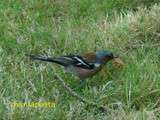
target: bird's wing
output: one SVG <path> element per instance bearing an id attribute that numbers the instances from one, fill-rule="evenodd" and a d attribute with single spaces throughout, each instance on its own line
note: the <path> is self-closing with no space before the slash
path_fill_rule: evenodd
<path id="1" fill-rule="evenodd" d="M 41 56 L 29 55 L 31 59 L 35 60 L 39 60 L 43 61 L 52 62 L 59 64 L 63 66 L 73 66 L 80 67 L 86 69 L 92 69 L 94 68 L 94 64 L 91 63 L 86 61 L 85 58 L 82 57 L 78 55 L 68 55 L 59 57 L 55 57 Z"/>
<path id="2" fill-rule="evenodd" d="M 83 58 L 86 62 L 91 63 L 95 63 L 96 61 L 96 54 L 93 52 L 89 52 L 91 53 L 86 53 L 82 55 Z"/>
<path id="3" fill-rule="evenodd" d="M 70 60 L 73 62 L 69 65 L 73 65 L 74 66 L 83 68 L 88 69 L 93 69 L 94 65 L 89 63 L 88 62 L 84 60 L 84 58 L 78 55 L 69 55 L 65 56 L 59 58 L 64 59 Z"/>

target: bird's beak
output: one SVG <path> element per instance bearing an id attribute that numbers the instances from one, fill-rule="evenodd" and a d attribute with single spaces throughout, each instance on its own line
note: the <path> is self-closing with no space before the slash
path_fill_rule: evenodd
<path id="1" fill-rule="evenodd" d="M 118 68 L 122 68 L 124 66 L 124 62 L 118 57 L 114 57 L 112 61 L 112 63 L 118 67 Z"/>

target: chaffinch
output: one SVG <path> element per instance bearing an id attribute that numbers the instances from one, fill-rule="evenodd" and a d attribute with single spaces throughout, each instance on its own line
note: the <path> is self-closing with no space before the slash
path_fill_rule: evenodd
<path id="1" fill-rule="evenodd" d="M 39 60 L 44 61 L 56 63 L 63 66 L 65 69 L 67 71 L 71 73 L 72 73 L 80 78 L 80 80 L 84 80 L 84 79 L 92 76 L 99 72 L 106 63 L 111 60 L 115 58 L 112 52 L 104 50 L 105 51 L 100 51 L 96 53 L 88 53 L 81 55 L 77 55 L 72 54 L 58 57 L 54 57 L 42 56 L 29 55 L 31 59 L 35 60 Z"/>

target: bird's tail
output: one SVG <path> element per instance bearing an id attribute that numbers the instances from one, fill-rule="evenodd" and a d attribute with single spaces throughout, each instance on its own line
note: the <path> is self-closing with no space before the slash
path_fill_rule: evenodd
<path id="1" fill-rule="evenodd" d="M 61 65 L 66 66 L 66 65 L 62 60 L 61 62 L 58 58 L 54 57 L 42 56 L 29 55 L 25 55 L 28 56 L 33 60 L 38 60 L 43 61 L 56 63 Z"/>

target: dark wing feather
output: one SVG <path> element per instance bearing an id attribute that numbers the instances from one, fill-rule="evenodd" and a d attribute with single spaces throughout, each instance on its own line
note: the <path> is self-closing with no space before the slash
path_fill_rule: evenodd
<path id="1" fill-rule="evenodd" d="M 85 61 L 84 58 L 78 55 L 69 55 L 64 57 L 68 57 L 72 59 L 73 61 L 74 59 L 74 66 L 83 68 L 88 69 L 93 69 L 94 67 L 94 65 Z"/>
<path id="2" fill-rule="evenodd" d="M 32 59 L 35 60 L 39 60 L 43 61 L 52 62 L 59 64 L 63 66 L 68 66 L 68 64 L 71 64 L 75 61 L 71 60 L 73 61 L 69 60 L 65 59 L 66 58 L 56 57 L 42 56 L 28 55 L 26 56 L 28 56 Z"/>
<path id="3" fill-rule="evenodd" d="M 34 60 L 38 60 L 52 62 L 59 64 L 66 67 L 71 65 L 73 66 L 80 67 L 86 69 L 92 69 L 94 68 L 94 64 L 90 63 L 89 63 L 82 57 L 78 55 L 68 55 L 60 57 L 55 57 L 41 56 L 29 55 L 31 59 L 32 58 Z"/>

